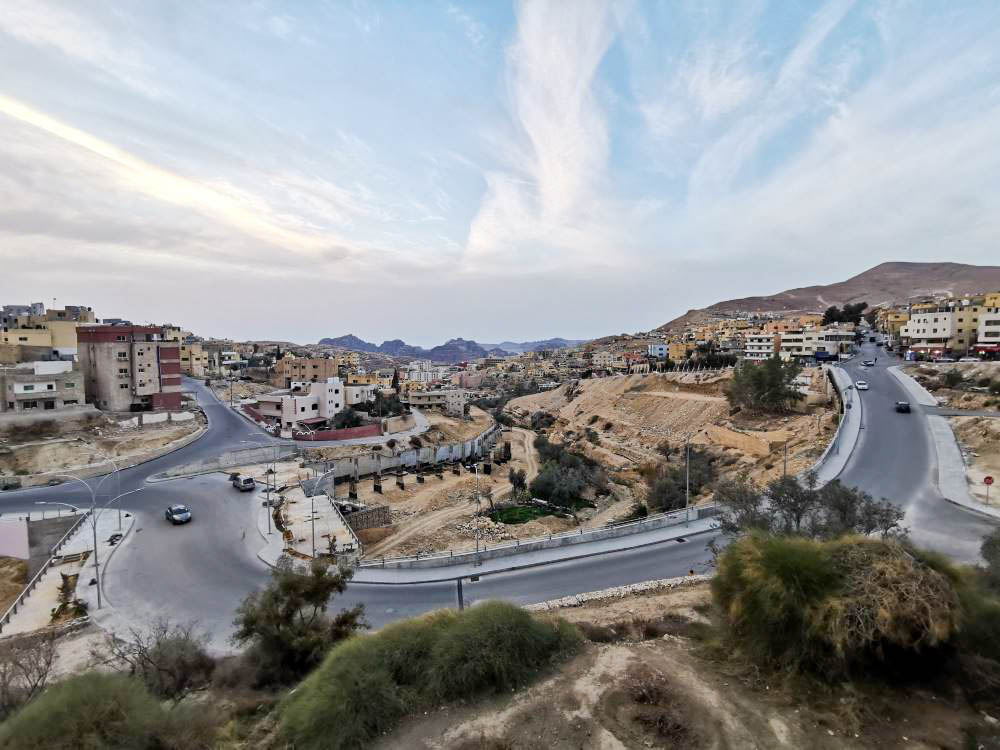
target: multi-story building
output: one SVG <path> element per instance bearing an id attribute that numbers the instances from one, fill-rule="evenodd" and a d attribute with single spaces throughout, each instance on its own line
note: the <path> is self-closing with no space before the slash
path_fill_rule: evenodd
<path id="1" fill-rule="evenodd" d="M 287 388 L 294 382 L 324 382 L 330 378 L 339 378 L 342 361 L 335 357 L 319 358 L 309 358 L 287 355 L 276 362 L 274 371 L 272 375 L 272 383 L 277 386 Z"/>
<path id="2" fill-rule="evenodd" d="M 936 356 L 965 354 L 975 343 L 979 326 L 979 313 L 985 309 L 985 300 L 980 299 L 965 305 L 958 303 L 945 303 L 929 310 L 922 304 L 919 312 L 911 312 L 909 321 L 900 328 L 900 339 L 910 350 Z"/>
<path id="3" fill-rule="evenodd" d="M 668 356 L 669 346 L 666 344 L 649 344 L 647 347 L 647 352 L 648 356 L 655 357 L 662 360 Z"/>
<path id="4" fill-rule="evenodd" d="M 744 338 L 744 358 L 749 361 L 756 362 L 760 362 L 769 359 L 774 356 L 776 350 L 777 338 L 777 334 L 770 332 L 755 332 L 753 333 L 747 333 Z"/>
<path id="5" fill-rule="evenodd" d="M 694 342 L 679 341 L 675 341 L 668 344 L 668 356 L 671 361 L 676 362 L 680 362 L 686 359 L 689 353 L 693 352 L 695 348 Z"/>
<path id="6" fill-rule="evenodd" d="M 975 351 L 981 354 L 995 355 L 1000 354 L 1000 293 L 987 298 L 988 305 L 980 315 L 977 334 L 977 342 L 975 346 Z"/>
<path id="7" fill-rule="evenodd" d="M 78 331 L 80 369 L 87 401 L 102 410 L 117 411 L 138 411 L 179 408 L 181 404 L 181 375 L 178 342 L 164 341 L 161 328 L 149 326 L 81 326 Z"/>
<path id="8" fill-rule="evenodd" d="M 63 309 L 46 310 L 40 302 L 29 305 L 4 306 L 5 311 L 0 322 L 0 344 L 7 348 L 7 354 L 2 361 L 30 361 L 54 359 L 74 360 L 77 354 L 77 326 L 96 322 L 92 308 L 77 306 L 67 306 Z"/>
<path id="9" fill-rule="evenodd" d="M 299 381 L 291 383 L 290 388 L 263 395 L 257 397 L 257 409 L 266 420 L 280 426 L 283 431 L 306 428 L 321 429 L 339 412 L 345 407 L 344 385 L 339 377 L 331 377 L 319 382 Z"/>
<path id="10" fill-rule="evenodd" d="M 416 407 L 429 407 L 442 408 L 448 415 L 460 417 L 464 415 L 465 406 L 468 401 L 468 392 L 463 389 L 437 389 L 435 390 L 413 391 L 408 394 L 407 398 L 410 405 Z"/>
<path id="11" fill-rule="evenodd" d="M 367 403 L 374 400 L 378 387 L 376 384 L 365 384 L 361 383 L 353 384 L 349 383 L 344 386 L 345 399 L 344 401 L 346 406 L 350 406 Z"/>
<path id="12" fill-rule="evenodd" d="M 0 368 L 0 412 L 11 412 L 15 413 L 54 410 L 83 404 L 85 399 L 83 382 L 79 370 L 73 370 L 73 363 L 68 361 L 39 361 L 8 368 Z"/>

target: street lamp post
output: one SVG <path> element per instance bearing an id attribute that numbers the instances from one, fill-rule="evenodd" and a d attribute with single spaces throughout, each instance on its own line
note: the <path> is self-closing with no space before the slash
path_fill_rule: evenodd
<path id="1" fill-rule="evenodd" d="M 266 498 L 266 502 L 268 510 L 267 515 L 268 531 L 268 535 L 272 534 L 271 517 L 271 478 L 273 474 L 275 478 L 275 492 L 276 490 L 276 471 L 275 467 L 277 454 L 277 444 L 274 444 L 275 454 L 270 466 L 270 471 L 266 473 L 266 486 L 265 490 Z M 244 440 L 239 442 L 246 444 L 251 442 L 265 448 L 269 447 L 266 444 L 254 439 L 255 440 Z"/>

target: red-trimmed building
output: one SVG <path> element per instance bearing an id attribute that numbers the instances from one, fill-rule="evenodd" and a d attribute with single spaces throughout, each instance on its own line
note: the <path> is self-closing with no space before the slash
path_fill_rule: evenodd
<path id="1" fill-rule="evenodd" d="M 162 328 L 152 326 L 102 325 L 98 326 L 82 326 L 77 329 L 78 354 L 87 402 L 102 410 L 122 412 L 179 409 L 181 404 L 181 375 L 179 342 L 165 341 Z"/>

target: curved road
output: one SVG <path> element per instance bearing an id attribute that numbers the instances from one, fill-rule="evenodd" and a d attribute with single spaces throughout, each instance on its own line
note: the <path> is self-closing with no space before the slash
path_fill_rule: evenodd
<path id="1" fill-rule="evenodd" d="M 137 515 L 135 526 L 106 569 L 104 588 L 107 599 L 126 619 L 141 623 L 163 614 L 182 621 L 196 620 L 211 636 L 214 647 L 225 650 L 234 610 L 243 596 L 265 583 L 269 570 L 255 556 L 262 543 L 253 520 L 258 494 L 234 492 L 220 473 L 148 484 L 146 478 L 169 467 L 207 458 L 241 445 L 241 441 L 275 442 L 217 400 L 200 382 L 185 379 L 186 388 L 196 395 L 210 421 L 205 436 L 183 449 L 120 473 L 122 492 L 144 486 L 143 492 L 125 498 L 125 509 Z M 965 560 L 975 559 L 981 538 L 993 528 L 992 523 L 945 502 L 936 488 L 934 458 L 923 413 L 916 403 L 911 415 L 895 414 L 891 404 L 906 397 L 899 385 L 885 369 L 888 363 L 884 351 L 866 345 L 862 356 L 844 366 L 854 379 L 867 379 L 872 389 L 862 394 L 865 429 L 840 479 L 877 496 L 887 496 L 902 505 L 914 540 Z M 705 534 L 683 542 L 652 546 L 488 576 L 464 586 L 466 602 L 493 597 L 528 603 L 703 569 L 711 559 L 704 546 L 714 535 Z M 457 602 L 452 583 L 397 586 L 352 584 L 336 606 L 364 603 L 372 626 Z M 0 512 L 30 511 L 38 500 L 56 500 L 85 506 L 90 496 L 75 483 L 0 493 Z M 173 501 L 190 505 L 196 522 L 173 528 L 162 519 L 162 509 Z M 877 368 L 860 368 L 861 358 L 880 357 Z"/>

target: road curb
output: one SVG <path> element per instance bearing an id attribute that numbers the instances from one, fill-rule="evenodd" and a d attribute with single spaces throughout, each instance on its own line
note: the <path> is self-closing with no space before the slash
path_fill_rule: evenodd
<path id="1" fill-rule="evenodd" d="M 670 537 L 628 546 L 574 555 L 552 560 L 510 566 L 500 569 L 467 574 L 416 580 L 390 581 L 352 580 L 355 585 L 379 585 L 400 586 L 435 583 L 452 582 L 459 578 L 467 578 L 471 575 L 481 576 L 488 576 L 550 565 L 648 547 L 669 542 L 675 542 L 681 538 L 686 539 L 716 532 L 716 527 L 687 533 L 681 533 Z M 427 570 L 442 570 L 432 568 Z"/>

